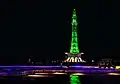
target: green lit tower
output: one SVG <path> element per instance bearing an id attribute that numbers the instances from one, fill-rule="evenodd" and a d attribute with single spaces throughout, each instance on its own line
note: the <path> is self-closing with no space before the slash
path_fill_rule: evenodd
<path id="1" fill-rule="evenodd" d="M 68 53 L 64 53 L 68 55 L 68 58 L 64 61 L 67 62 L 85 62 L 85 61 L 81 59 L 81 54 L 82 54 L 84 53 L 80 53 L 79 47 L 78 44 L 77 29 L 77 23 L 78 25 L 77 20 L 76 9 L 73 9 L 72 18 L 72 32 L 71 41 L 70 52 Z"/>
<path id="2" fill-rule="evenodd" d="M 72 54 L 76 53 L 74 54 L 79 53 L 78 43 L 77 30 L 77 21 L 76 10 L 74 8 L 72 18 L 72 37 L 71 42 L 70 53 L 74 53 Z"/>

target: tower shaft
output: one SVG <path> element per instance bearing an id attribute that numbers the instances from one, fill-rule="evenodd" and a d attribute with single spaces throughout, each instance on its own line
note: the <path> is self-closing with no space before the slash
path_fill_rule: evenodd
<path id="1" fill-rule="evenodd" d="M 76 10 L 74 8 L 72 16 L 72 33 L 71 42 L 70 53 L 74 54 L 79 53 L 78 41 L 77 32 L 77 21 Z"/>

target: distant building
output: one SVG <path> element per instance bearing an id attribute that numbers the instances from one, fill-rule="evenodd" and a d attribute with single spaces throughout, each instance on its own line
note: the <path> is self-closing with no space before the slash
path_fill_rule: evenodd
<path id="1" fill-rule="evenodd" d="M 113 64 L 113 60 L 109 58 L 106 58 L 102 59 L 98 61 L 98 65 L 112 65 Z"/>
<path id="2" fill-rule="evenodd" d="M 33 64 L 33 60 L 31 55 L 28 59 L 28 64 Z"/>
<path id="3" fill-rule="evenodd" d="M 113 60 L 114 65 L 119 66 L 120 66 L 120 60 L 116 59 L 118 60 Z"/>

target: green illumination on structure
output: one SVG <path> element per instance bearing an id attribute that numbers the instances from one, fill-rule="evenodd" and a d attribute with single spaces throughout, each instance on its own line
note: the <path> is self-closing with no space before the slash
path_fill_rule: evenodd
<path id="1" fill-rule="evenodd" d="M 70 84 L 81 84 L 80 79 L 79 81 L 79 76 L 75 75 L 70 75 Z"/>
<path id="2" fill-rule="evenodd" d="M 75 54 L 75 53 L 79 53 L 80 52 L 79 49 L 78 44 L 77 31 L 77 20 L 76 11 L 77 10 L 73 9 L 72 20 L 72 37 L 71 42 L 70 53 Z"/>

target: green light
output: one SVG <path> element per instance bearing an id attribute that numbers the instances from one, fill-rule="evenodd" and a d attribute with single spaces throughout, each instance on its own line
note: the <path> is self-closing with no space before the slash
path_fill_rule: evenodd
<path id="1" fill-rule="evenodd" d="M 71 42 L 70 53 L 74 53 L 72 54 L 76 53 L 79 53 L 80 52 L 79 49 L 78 44 L 77 31 L 77 21 L 76 10 L 74 8 L 72 18 L 72 37 Z"/>
<path id="2" fill-rule="evenodd" d="M 79 80 L 79 76 L 75 75 L 70 75 L 70 84 L 81 84 L 81 82 Z"/>

